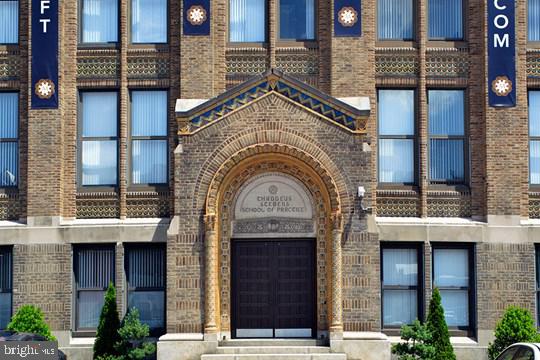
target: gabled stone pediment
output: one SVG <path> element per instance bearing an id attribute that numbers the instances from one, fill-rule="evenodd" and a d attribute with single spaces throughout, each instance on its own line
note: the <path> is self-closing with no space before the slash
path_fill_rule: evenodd
<path id="1" fill-rule="evenodd" d="M 214 98 L 206 100 L 202 99 L 178 99 L 176 106 L 176 115 L 179 126 L 179 135 L 189 135 L 215 123 L 235 112 L 247 107 L 260 100 L 271 95 L 276 95 L 336 125 L 355 133 L 365 133 L 367 120 L 370 112 L 369 98 L 363 97 L 338 99 L 330 96 L 305 83 L 274 69 L 254 77 L 246 82 L 228 90 L 222 94 Z"/>

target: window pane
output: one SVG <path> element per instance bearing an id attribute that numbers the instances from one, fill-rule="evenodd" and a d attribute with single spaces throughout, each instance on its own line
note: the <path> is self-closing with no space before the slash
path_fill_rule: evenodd
<path id="1" fill-rule="evenodd" d="M 11 318 L 12 308 L 12 294 L 10 293 L 0 293 L 0 329 L 5 329 Z"/>
<path id="2" fill-rule="evenodd" d="M 104 299 L 105 291 L 80 291 L 77 304 L 77 329 L 88 328 L 97 328 L 99 321 L 99 317 L 104 303 Z"/>
<path id="3" fill-rule="evenodd" d="M 0 44 L 18 43 L 19 11 L 19 1 L 0 1 Z"/>
<path id="4" fill-rule="evenodd" d="M 390 285 L 415 286 L 418 284 L 418 274 L 417 251 L 416 249 L 383 249 L 383 286 Z"/>
<path id="5" fill-rule="evenodd" d="M 464 145 L 463 140 L 430 139 L 430 180 L 451 181 L 455 182 L 464 180 Z"/>
<path id="6" fill-rule="evenodd" d="M 445 315 L 445 318 L 448 326 L 468 326 L 469 322 L 469 313 L 468 290 L 441 290 L 441 300 Z"/>
<path id="7" fill-rule="evenodd" d="M 515 355 L 519 348 L 519 346 L 515 346 L 510 348 L 505 351 L 500 355 L 499 356 L 497 360 L 512 360 L 514 355 Z"/>
<path id="8" fill-rule="evenodd" d="M 386 39 L 407 40 L 413 39 L 413 21 L 414 17 L 413 12 L 413 4 L 412 0 L 378 0 L 377 11 L 377 18 L 378 38 L 382 40 Z"/>
<path id="9" fill-rule="evenodd" d="M 528 114 L 529 122 L 529 136 L 540 136 L 540 91 L 529 91 L 528 95 L 529 101 L 529 110 Z"/>
<path id="10" fill-rule="evenodd" d="M 530 146 L 529 150 L 530 156 L 530 169 L 529 167 L 530 175 L 530 184 L 540 184 L 540 141 L 530 141 Z"/>
<path id="11" fill-rule="evenodd" d="M 463 31 L 462 0 L 429 0 L 428 9 L 429 7 L 429 39 L 462 39 L 463 35 Z"/>
<path id="12" fill-rule="evenodd" d="M 129 308 L 135 307 L 140 311 L 140 320 L 151 328 L 164 328 L 164 291 L 131 291 L 129 294 L 128 304 Z"/>
<path id="13" fill-rule="evenodd" d="M 429 90 L 429 129 L 430 135 L 464 135 L 464 92 L 460 90 Z"/>
<path id="14" fill-rule="evenodd" d="M 469 268 L 468 249 L 434 249 L 433 254 L 434 260 L 434 285 L 437 287 L 469 287 Z"/>
<path id="15" fill-rule="evenodd" d="M 150 184 L 167 183 L 167 140 L 133 140 L 132 145 L 132 182 L 135 184 Z"/>
<path id="16" fill-rule="evenodd" d="M 540 41 L 540 0 L 528 0 L 528 41 Z"/>
<path id="17" fill-rule="evenodd" d="M 411 324 L 417 317 L 417 290 L 383 290 L 383 311 L 384 317 L 383 322 L 383 326 L 400 326 L 404 324 Z"/>
<path id="18" fill-rule="evenodd" d="M 167 43 L 167 0 L 132 0 L 131 14 L 132 20 L 132 43 Z"/>
<path id="19" fill-rule="evenodd" d="M 83 0 L 82 8 L 82 42 L 96 43 L 117 42 L 118 38 L 118 0 Z"/>
<path id="20" fill-rule="evenodd" d="M 265 0 L 230 0 L 229 13 L 229 38 L 231 42 L 264 42 L 266 37 L 265 35 L 266 21 L 266 5 Z"/>
<path id="21" fill-rule="evenodd" d="M 109 283 L 114 281 L 114 248 L 84 248 L 82 249 L 78 249 L 77 254 L 76 278 L 78 289 L 85 289 L 100 288 L 105 289 L 108 287 Z"/>
<path id="22" fill-rule="evenodd" d="M 0 187 L 16 186 L 18 181 L 18 142 L 0 142 Z"/>
<path id="23" fill-rule="evenodd" d="M 128 274 L 127 272 L 129 288 L 142 287 L 160 288 L 165 286 L 165 271 L 164 267 L 165 261 L 165 248 L 150 246 L 148 247 L 129 248 L 128 253 Z"/>
<path id="24" fill-rule="evenodd" d="M 414 141 L 407 139 L 379 139 L 379 182 L 400 183 L 410 183 L 414 182 L 414 148 L 413 150 Z"/>
<path id="25" fill-rule="evenodd" d="M 117 105 L 118 105 L 116 92 L 88 92 L 82 93 L 83 113 L 82 121 L 83 121 L 82 137 L 117 137 Z"/>
<path id="26" fill-rule="evenodd" d="M 378 111 L 379 135 L 414 135 L 414 90 L 379 90 L 378 95 Z"/>
<path id="27" fill-rule="evenodd" d="M 519 352 L 513 360 L 534 360 L 534 355 L 533 350 L 528 347 L 524 346 L 521 346 L 521 348 Z"/>
<path id="28" fill-rule="evenodd" d="M 0 249 L 0 290 L 3 291 L 12 290 L 12 253 L 10 248 L 4 247 Z"/>
<path id="29" fill-rule="evenodd" d="M 314 0 L 280 0 L 280 39 L 291 39 L 304 40 L 315 39 L 315 7 Z"/>
<path id="30" fill-rule="evenodd" d="M 4 93 L 0 92 L 0 138 L 18 138 L 18 93 Z M 0 0 L 0 7 L 2 3 Z"/>
<path id="31" fill-rule="evenodd" d="M 117 181 L 117 140 L 111 140 L 109 141 L 84 141 L 82 147 L 82 185 L 116 185 Z"/>
<path id="32" fill-rule="evenodd" d="M 134 91 L 131 93 L 132 107 L 131 111 L 132 123 L 132 136 L 167 136 L 167 114 L 168 110 L 167 101 L 167 91 Z"/>

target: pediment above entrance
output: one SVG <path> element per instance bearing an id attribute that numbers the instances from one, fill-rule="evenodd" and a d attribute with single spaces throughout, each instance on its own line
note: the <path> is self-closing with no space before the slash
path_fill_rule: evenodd
<path id="1" fill-rule="evenodd" d="M 272 69 L 265 73 L 254 77 L 246 82 L 235 87 L 214 98 L 208 100 L 200 99 L 178 99 L 176 106 L 176 115 L 179 126 L 179 135 L 189 135 L 214 124 L 220 120 L 239 110 L 249 106 L 261 99 L 274 94 L 314 114 L 320 118 L 355 133 L 365 133 L 367 120 L 370 112 L 369 97 L 359 97 L 338 99 L 330 96 L 305 83 L 284 74 L 278 70 Z"/>
<path id="2" fill-rule="evenodd" d="M 233 236 L 238 237 L 281 237 L 285 236 L 292 237 L 307 237 L 314 236 L 315 228 L 313 205 L 311 195 L 305 186 L 291 176 L 279 173 L 266 173 L 253 177 L 239 189 L 234 205 Z"/>

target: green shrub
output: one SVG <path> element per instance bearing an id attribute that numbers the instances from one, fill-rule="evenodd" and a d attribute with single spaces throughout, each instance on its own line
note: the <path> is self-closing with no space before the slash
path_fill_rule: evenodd
<path id="1" fill-rule="evenodd" d="M 495 330 L 495 338 L 494 342 L 489 344 L 488 351 L 489 359 L 492 360 L 496 358 L 505 348 L 514 343 L 519 342 L 540 342 L 540 337 L 535 326 L 533 318 L 529 310 L 513 306 L 508 307 L 500 321 L 497 324 Z"/>
<path id="2" fill-rule="evenodd" d="M 56 338 L 52 335 L 49 327 L 44 320 L 43 312 L 37 306 L 31 305 L 22 305 L 12 318 L 10 322 L 7 326 L 7 330 L 38 334 L 43 336 L 52 341 L 56 341 Z"/>
<path id="3" fill-rule="evenodd" d="M 133 308 L 128 311 L 122 322 L 122 325 L 118 331 L 121 339 L 115 346 L 122 359 L 127 360 L 142 360 L 155 353 L 156 349 L 155 344 L 145 341 L 149 334 L 149 326 L 140 322 L 139 313 L 138 309 Z"/>
<path id="4" fill-rule="evenodd" d="M 430 302 L 426 325 L 428 330 L 431 334 L 432 338 L 430 342 L 436 350 L 436 355 L 433 360 L 456 360 L 453 348 L 450 342 L 450 337 L 447 324 L 444 315 L 444 310 L 441 304 L 441 298 L 439 290 L 436 287 L 433 291 L 432 298 Z"/>
<path id="5" fill-rule="evenodd" d="M 119 315 L 117 310 L 116 297 L 116 292 L 112 283 L 110 283 L 105 296 L 104 304 L 101 311 L 96 337 L 93 349 L 93 358 L 98 359 L 99 357 L 109 359 L 104 356 L 116 356 L 118 353 L 114 346 L 120 339 L 118 332 L 120 325 Z"/>
<path id="6" fill-rule="evenodd" d="M 411 326 L 405 325 L 401 327 L 400 335 L 404 342 L 392 345 L 392 353 L 397 355 L 399 360 L 414 360 L 418 359 L 425 360 L 434 360 L 436 352 L 434 346 L 430 344 L 432 336 L 426 326 L 422 324 L 419 320 L 415 320 Z"/>

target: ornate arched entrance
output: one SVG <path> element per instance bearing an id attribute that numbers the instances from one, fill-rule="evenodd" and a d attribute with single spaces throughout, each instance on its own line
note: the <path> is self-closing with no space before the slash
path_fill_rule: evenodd
<path id="1" fill-rule="evenodd" d="M 338 336 L 342 333 L 341 284 L 341 247 L 342 229 L 340 193 L 333 177 L 315 158 L 295 147 L 278 144 L 262 144 L 246 148 L 229 158 L 216 172 L 209 187 L 206 202 L 205 229 L 205 335 L 218 334 L 222 336 L 239 335 L 234 327 L 238 315 L 232 305 L 236 294 L 232 294 L 234 269 L 232 265 L 236 242 L 252 243 L 253 249 L 261 244 L 254 241 L 266 241 L 272 248 L 278 242 L 288 241 L 287 246 L 294 244 L 308 248 L 312 244 L 314 253 L 313 260 L 314 292 L 313 297 L 314 319 L 312 337 L 329 331 Z M 282 337 L 273 328 L 273 336 Z M 295 335 L 307 333 L 288 332 Z M 256 333 L 246 333 L 258 337 Z"/>

